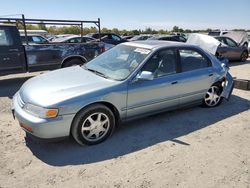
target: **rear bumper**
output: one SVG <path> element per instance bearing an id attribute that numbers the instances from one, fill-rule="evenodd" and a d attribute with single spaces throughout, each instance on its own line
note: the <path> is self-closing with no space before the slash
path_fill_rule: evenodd
<path id="1" fill-rule="evenodd" d="M 38 117 L 36 117 L 28 113 L 22 109 L 17 100 L 18 100 L 18 98 L 16 94 L 13 98 L 12 108 L 14 116 L 18 119 L 19 123 L 23 130 L 24 130 L 30 134 L 34 135 L 36 137 L 43 139 L 51 139 L 63 137 L 66 137 L 70 135 L 70 128 L 75 114 L 59 116 L 55 118 L 46 119 L 42 119 Z"/>

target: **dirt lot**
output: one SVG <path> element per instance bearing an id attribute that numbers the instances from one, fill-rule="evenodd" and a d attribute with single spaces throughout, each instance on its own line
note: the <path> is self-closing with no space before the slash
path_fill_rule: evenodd
<path id="1" fill-rule="evenodd" d="M 26 79 L 35 74 L 24 74 L 26 75 L 9 76 L 0 78 L 0 187 L 120 187 L 236 187 L 250 187 L 250 91 L 239 90 L 235 89 L 229 102 L 224 101 L 221 106 L 211 109 L 196 107 L 165 113 L 128 123 L 119 128 L 109 140 L 99 145 L 88 147 L 80 147 L 73 141 L 69 139 L 55 143 L 42 143 L 25 137 L 25 133 L 20 128 L 17 121 L 13 119 L 9 110 L 11 98 Z M 231 73 L 238 78 L 250 79 L 250 60 L 246 63 L 231 63 Z"/>

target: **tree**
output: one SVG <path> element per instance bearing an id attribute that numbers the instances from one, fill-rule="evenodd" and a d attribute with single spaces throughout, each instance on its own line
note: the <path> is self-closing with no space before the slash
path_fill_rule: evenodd
<path id="1" fill-rule="evenodd" d="M 174 26 L 172 30 L 172 32 L 179 32 L 179 27 L 178 26 Z"/>
<path id="2" fill-rule="evenodd" d="M 116 28 L 114 28 L 110 31 L 112 32 L 119 35 L 120 33 L 118 29 Z"/>
<path id="3" fill-rule="evenodd" d="M 47 30 L 46 26 L 43 22 L 42 20 L 39 25 L 38 23 L 38 28 L 41 30 Z"/>

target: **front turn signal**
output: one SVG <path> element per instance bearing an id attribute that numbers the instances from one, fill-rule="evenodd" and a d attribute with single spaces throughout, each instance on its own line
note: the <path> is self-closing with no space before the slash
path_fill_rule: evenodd
<path id="1" fill-rule="evenodd" d="M 58 109 L 48 109 L 46 113 L 46 117 L 49 118 L 53 118 L 57 116 L 58 114 Z"/>

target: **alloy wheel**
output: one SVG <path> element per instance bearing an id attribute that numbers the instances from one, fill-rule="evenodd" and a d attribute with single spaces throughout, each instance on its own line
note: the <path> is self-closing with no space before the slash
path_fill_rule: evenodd
<path id="1" fill-rule="evenodd" d="M 205 96 L 205 97 L 204 101 L 207 106 L 212 107 L 216 106 L 220 101 L 221 97 L 221 92 L 219 87 L 217 86 L 212 86 L 207 92 Z"/>
<path id="2" fill-rule="evenodd" d="M 107 115 L 103 113 L 94 113 L 90 115 L 84 120 L 84 121 L 82 125 L 81 130 L 82 135 L 86 140 L 91 141 L 97 141 L 103 138 L 107 133 L 109 129 L 110 125 L 110 121 Z"/>

